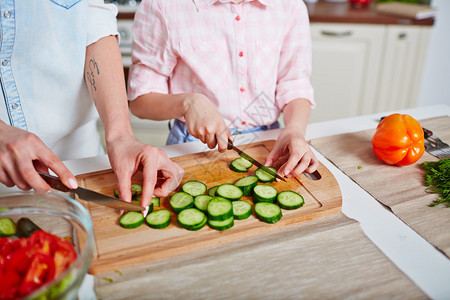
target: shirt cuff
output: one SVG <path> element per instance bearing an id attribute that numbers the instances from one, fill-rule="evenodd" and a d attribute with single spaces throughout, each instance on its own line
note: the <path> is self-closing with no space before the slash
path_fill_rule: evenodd
<path id="1" fill-rule="evenodd" d="M 91 0 L 89 4 L 89 9 L 87 17 L 87 26 L 88 30 L 87 39 L 87 46 L 88 46 L 98 41 L 100 39 L 112 35 L 118 36 L 119 34 L 117 30 L 117 22 L 116 18 L 118 11 L 117 5 L 111 4 L 104 4 L 103 1 L 93 1 Z"/>
<path id="2" fill-rule="evenodd" d="M 308 79 L 299 80 L 286 82 L 278 85 L 276 95 L 276 99 L 277 99 L 276 103 L 278 107 L 279 111 L 282 111 L 285 105 L 294 100 L 300 98 L 308 100 L 311 104 L 311 108 L 316 108 L 316 103 L 314 99 L 314 93 L 312 85 Z"/>

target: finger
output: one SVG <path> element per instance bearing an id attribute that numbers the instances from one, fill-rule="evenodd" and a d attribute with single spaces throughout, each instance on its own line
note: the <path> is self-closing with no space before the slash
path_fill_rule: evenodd
<path id="1" fill-rule="evenodd" d="M 207 134 L 206 137 L 206 142 L 208 146 L 208 148 L 213 149 L 215 148 L 216 144 L 216 135 L 214 134 Z"/>
<path id="2" fill-rule="evenodd" d="M 131 173 L 125 170 L 118 168 L 115 171 L 117 181 L 117 185 L 120 199 L 129 202 L 131 202 Z"/>
<path id="3" fill-rule="evenodd" d="M 78 188 L 78 184 L 75 177 L 55 154 L 48 148 L 45 146 L 39 150 L 38 160 L 44 165 L 45 165 L 57 175 L 64 185 L 72 189 Z M 35 180 L 40 177 L 35 171 Z"/>
<path id="4" fill-rule="evenodd" d="M 14 165 L 12 160 L 8 160 L 3 163 L 3 165 L 4 171 L 6 175 L 13 183 L 13 185 L 17 186 L 19 189 L 24 190 L 28 190 L 32 187 L 25 181 L 20 173 L 20 169 L 15 165 Z M 48 190 L 51 188 L 47 185 L 48 186 Z M 46 185 L 45 181 L 44 182 Z"/>
<path id="5" fill-rule="evenodd" d="M 155 196 L 164 197 L 168 195 L 169 193 L 177 188 L 181 182 L 185 173 L 183 169 L 168 159 L 169 161 L 163 166 L 165 170 L 161 170 L 165 180 L 160 187 L 156 188 L 153 192 Z"/>
<path id="6" fill-rule="evenodd" d="M 228 135 L 226 131 L 216 136 L 216 138 L 218 147 L 218 151 L 221 153 L 225 152 L 227 150 L 228 146 Z M 228 132 L 228 129 L 227 130 Z"/>
<path id="7" fill-rule="evenodd" d="M 295 177 L 299 175 L 304 172 L 306 168 L 310 165 L 311 159 L 312 158 L 308 155 L 310 154 L 305 154 L 301 159 L 301 160 L 297 166 L 293 169 L 289 175 L 291 177 Z"/>
<path id="8" fill-rule="evenodd" d="M 146 207 L 150 205 L 152 196 L 153 196 L 154 190 L 157 180 L 157 173 L 158 169 L 156 164 L 148 163 L 150 162 L 154 162 L 158 160 L 157 158 L 156 160 L 152 160 L 150 161 L 144 162 L 143 169 L 143 188 L 142 193 L 141 206 Z"/>
<path id="9" fill-rule="evenodd" d="M 312 173 L 318 169 L 319 163 L 317 158 L 313 155 L 313 158 L 312 156 L 309 166 L 303 171 L 307 173 Z"/>
<path id="10" fill-rule="evenodd" d="M 286 176 L 291 173 L 291 172 L 297 165 L 304 153 L 302 153 L 298 151 L 290 151 L 289 159 L 283 164 L 279 171 L 279 173 L 283 175 L 284 176 Z"/>
<path id="11" fill-rule="evenodd" d="M 9 176 L 9 175 L 2 170 L 0 170 L 0 182 L 4 184 L 5 186 L 9 187 L 13 187 L 15 185 L 14 183 Z"/>
<path id="12" fill-rule="evenodd" d="M 52 189 L 51 188 L 43 178 L 39 175 L 34 167 L 34 164 L 30 161 L 24 161 L 22 162 L 17 164 L 17 167 L 23 180 L 26 182 L 29 188 L 32 188 L 37 191 L 49 191 Z"/>

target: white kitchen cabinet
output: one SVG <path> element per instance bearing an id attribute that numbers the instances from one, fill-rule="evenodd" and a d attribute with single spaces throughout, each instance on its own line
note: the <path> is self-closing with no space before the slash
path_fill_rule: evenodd
<path id="1" fill-rule="evenodd" d="M 329 23 L 311 23 L 313 50 L 313 71 L 311 80 L 314 88 L 316 101 L 318 105 L 311 115 L 311 122 L 322 121 L 411 107 L 415 106 L 427 47 L 427 43 L 431 26 L 382 25 Z"/>
<path id="2" fill-rule="evenodd" d="M 384 26 L 322 23 L 312 23 L 311 28 L 313 52 L 313 68 L 311 80 L 315 91 L 315 97 L 318 107 L 312 111 L 311 118 L 312 122 L 348 117 L 370 112 L 371 105 L 375 100 L 375 94 L 382 55 L 382 48 L 385 31 Z"/>
<path id="3" fill-rule="evenodd" d="M 392 25 L 387 27 L 385 41 L 384 53 L 379 80 L 379 87 L 375 104 L 373 108 L 373 112 L 388 111 L 407 108 L 411 108 L 416 106 L 421 78 L 423 70 L 427 47 L 431 29 L 431 26 L 418 26 Z"/>

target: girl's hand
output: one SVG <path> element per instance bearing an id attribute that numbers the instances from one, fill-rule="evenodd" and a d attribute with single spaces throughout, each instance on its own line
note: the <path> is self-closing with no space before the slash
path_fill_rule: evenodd
<path id="1" fill-rule="evenodd" d="M 218 111 L 208 98 L 201 94 L 189 94 L 186 102 L 185 119 L 188 132 L 196 138 L 200 139 L 203 143 L 207 144 L 210 149 L 214 149 L 217 144 L 219 152 L 227 151 L 228 139 L 234 140 L 224 120 Z"/>
<path id="2" fill-rule="evenodd" d="M 265 165 L 269 166 L 273 166 L 278 169 L 278 174 L 288 178 L 295 177 L 304 172 L 308 173 L 312 173 L 318 168 L 318 161 L 317 159 L 311 150 L 303 135 L 297 130 L 293 128 L 285 128 L 281 133 L 272 150 L 266 158 Z"/>

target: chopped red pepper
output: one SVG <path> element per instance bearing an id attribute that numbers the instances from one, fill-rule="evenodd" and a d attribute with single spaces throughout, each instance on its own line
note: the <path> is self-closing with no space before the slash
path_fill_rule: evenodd
<path id="1" fill-rule="evenodd" d="M 28 295 L 43 285 L 49 282 L 62 273 L 76 260 L 77 256 L 74 246 L 70 243 L 59 237 L 41 230 L 35 232 L 28 238 L 12 239 L 11 237 L 5 238 L 0 238 L 0 299 L 7 299 L 23 297 Z"/>

